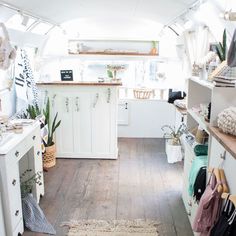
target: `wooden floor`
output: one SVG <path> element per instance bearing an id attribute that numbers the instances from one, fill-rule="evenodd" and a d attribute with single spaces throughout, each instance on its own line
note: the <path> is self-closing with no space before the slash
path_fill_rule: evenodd
<path id="1" fill-rule="evenodd" d="M 58 160 L 56 167 L 45 173 L 45 184 L 46 192 L 40 204 L 49 221 L 54 225 L 58 236 L 65 236 L 67 232 L 67 228 L 59 226 L 63 222 L 80 219 L 156 219 L 161 223 L 160 228 L 160 236 L 193 236 L 192 231 L 185 212 L 181 197 L 182 179 L 182 164 L 167 164 L 166 157 L 164 151 L 164 143 L 162 139 L 119 139 L 119 153 L 120 155 L 118 160 L 99 160 L 63 159 Z M 24 236 L 38 236 L 43 234 L 38 234 L 25 231 Z"/>

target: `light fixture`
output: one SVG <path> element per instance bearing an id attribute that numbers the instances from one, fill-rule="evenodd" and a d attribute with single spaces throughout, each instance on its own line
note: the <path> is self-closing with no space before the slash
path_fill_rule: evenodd
<path id="1" fill-rule="evenodd" d="M 226 11 L 220 14 L 220 17 L 226 20 L 231 21 L 236 21 L 236 12 L 232 12 L 230 9 L 230 11 Z"/>

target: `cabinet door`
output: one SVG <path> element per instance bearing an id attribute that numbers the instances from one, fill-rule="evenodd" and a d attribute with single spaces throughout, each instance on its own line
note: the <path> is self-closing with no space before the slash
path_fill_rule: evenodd
<path id="1" fill-rule="evenodd" d="M 129 125 L 129 111 L 128 102 L 126 101 L 120 101 L 118 105 L 118 125 Z"/>
<path id="2" fill-rule="evenodd" d="M 58 94 L 54 100 L 53 112 L 55 116 L 56 112 L 58 112 L 58 121 L 61 120 L 61 124 L 57 130 L 56 131 L 56 140 L 57 156 L 60 157 L 67 157 L 71 156 L 74 152 L 73 128 L 73 97 L 68 95 Z"/>
<path id="3" fill-rule="evenodd" d="M 74 144 L 75 154 L 77 154 L 83 157 L 87 157 L 91 154 L 92 150 L 91 125 L 91 94 L 88 92 L 80 92 L 74 96 L 73 99 L 73 122 L 74 140 Z"/>
<path id="4" fill-rule="evenodd" d="M 114 94 L 111 89 L 102 88 L 98 92 L 93 94 L 92 97 L 92 152 L 97 155 L 97 157 L 101 156 L 108 157 L 112 150 L 111 149 L 111 145 L 113 137 L 112 138 L 113 134 L 111 133 L 111 129 L 112 123 L 115 119 L 112 119 L 112 112 L 114 112 L 111 107 L 115 106 L 114 101 Z"/>

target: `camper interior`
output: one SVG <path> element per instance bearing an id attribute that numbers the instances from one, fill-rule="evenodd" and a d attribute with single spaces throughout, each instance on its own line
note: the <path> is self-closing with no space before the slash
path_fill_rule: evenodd
<path id="1" fill-rule="evenodd" d="M 0 0 L 0 236 L 36 236 L 47 235 L 67 236 L 215 236 L 236 235 L 236 186 L 235 182 L 236 156 L 236 0 L 120 0 L 116 1 L 100 0 L 54 0 L 48 1 Z"/>

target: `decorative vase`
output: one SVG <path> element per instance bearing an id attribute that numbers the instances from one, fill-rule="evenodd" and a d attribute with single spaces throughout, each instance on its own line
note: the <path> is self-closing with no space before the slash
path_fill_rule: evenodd
<path id="1" fill-rule="evenodd" d="M 50 168 L 56 165 L 56 145 L 54 144 L 51 146 L 49 146 L 44 149 L 46 149 L 44 154 L 43 155 L 43 167 L 47 169 L 48 168 Z"/>

